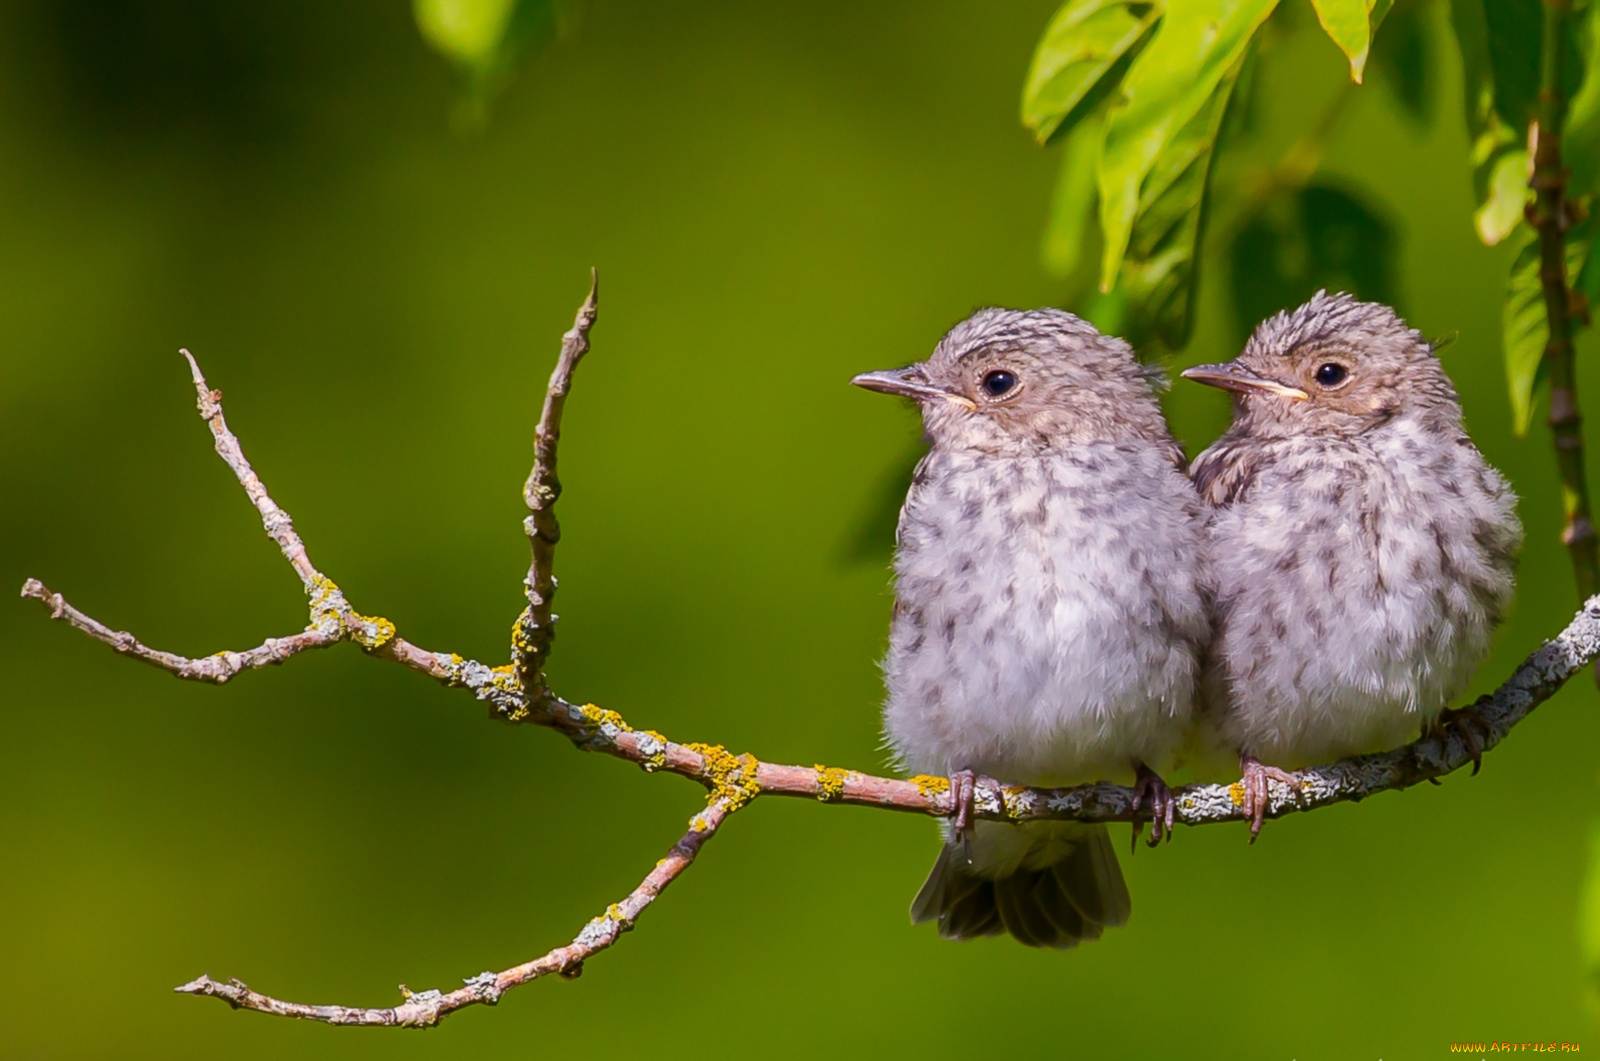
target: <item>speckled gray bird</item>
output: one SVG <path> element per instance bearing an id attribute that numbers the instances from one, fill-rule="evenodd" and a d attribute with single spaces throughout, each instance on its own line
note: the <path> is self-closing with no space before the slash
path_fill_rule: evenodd
<path id="1" fill-rule="evenodd" d="M 1068 948 L 1128 919 L 1130 901 L 1104 825 L 970 823 L 974 774 L 1019 784 L 1067 784 L 1132 774 L 1157 813 L 1153 841 L 1171 829 L 1171 795 L 1154 769 L 1170 759 L 1192 714 L 1207 623 L 1201 580 L 1201 509 L 1156 400 L 1152 375 L 1135 361 L 1128 346 L 1066 312 L 986 309 L 951 329 L 927 360 L 905 369 L 857 375 L 854 384 L 918 401 L 931 449 L 919 465 L 901 514 L 895 559 L 896 595 L 887 659 L 884 722 L 888 743 L 907 772 L 951 776 L 961 813 L 945 830 L 945 846 L 911 910 L 915 921 L 936 920 L 943 937 L 961 939 L 1007 932 L 1027 945 Z"/>
<path id="2" fill-rule="evenodd" d="M 1209 510 L 1208 535 L 1215 592 L 1214 638 L 1204 677 L 1206 728 L 1240 758 L 1252 839 L 1259 833 L 1269 777 L 1293 785 L 1293 768 L 1399 745 L 1428 728 L 1458 720 L 1442 710 L 1465 686 L 1489 649 L 1491 634 L 1511 602 L 1515 561 L 1522 539 L 1513 492 L 1467 437 L 1458 398 L 1431 345 L 1386 306 L 1319 292 L 1309 303 L 1261 323 L 1236 361 L 1187 369 L 1186 377 L 1234 392 L 1235 418 L 1227 432 L 1192 463 L 1191 474 Z"/>

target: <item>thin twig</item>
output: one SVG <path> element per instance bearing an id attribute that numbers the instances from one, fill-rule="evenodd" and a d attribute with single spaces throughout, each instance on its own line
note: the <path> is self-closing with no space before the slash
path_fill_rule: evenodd
<path id="1" fill-rule="evenodd" d="M 1561 537 L 1569 550 L 1580 600 L 1600 592 L 1600 553 L 1591 514 L 1575 366 L 1572 319 L 1574 297 L 1566 273 L 1566 231 L 1571 220 L 1565 195 L 1568 173 L 1562 162 L 1561 141 L 1567 106 L 1562 81 L 1571 0 L 1544 0 L 1541 79 L 1537 120 L 1531 132 L 1534 168 L 1530 183 L 1536 195 L 1527 208 L 1526 217 L 1538 234 L 1541 262 L 1540 275 L 1549 333 L 1542 359 L 1551 384 L 1549 422 L 1561 482 L 1565 522 Z"/>
<path id="2" fill-rule="evenodd" d="M 550 378 L 535 436 L 535 461 L 524 489 L 524 500 L 531 513 L 523 522 L 531 548 L 531 564 L 525 584 L 528 606 L 514 625 L 512 656 L 519 680 L 531 699 L 538 699 L 546 688 L 543 671 L 554 637 L 553 597 L 556 586 L 553 570 L 554 551 L 561 534 L 554 508 L 562 489 L 556 468 L 562 416 L 574 369 L 589 348 L 588 334 L 597 317 L 598 273 L 591 269 L 591 290 L 578 312 L 572 328 L 564 334 L 558 360 Z"/>
<path id="3" fill-rule="evenodd" d="M 312 619 L 306 631 L 242 652 L 194 660 L 150 648 L 80 612 L 33 578 L 23 586 L 23 595 L 42 601 L 56 617 L 123 652 L 189 679 L 220 682 L 242 671 L 280 661 L 293 653 L 346 640 L 453 686 L 468 688 L 504 719 L 545 725 L 565 734 L 580 747 L 697 781 L 709 790 L 708 809 L 695 817 L 689 832 L 634 892 L 588 926 L 572 944 L 505 972 L 480 974 L 452 993 L 423 992 L 388 1010 L 290 1004 L 251 991 L 237 980 L 222 984 L 205 976 L 177 990 L 223 998 L 237 1007 L 331 1023 L 426 1025 L 465 1005 L 494 1002 L 505 989 L 554 971 L 572 975 L 584 958 L 608 946 L 688 863 L 725 817 L 761 795 L 788 796 L 946 817 L 955 813 L 948 779 L 928 776 L 897 779 L 819 765 L 809 767 L 764 763 L 716 745 L 675 743 L 657 732 L 635 729 L 614 711 L 572 703 L 521 680 L 514 662 L 498 667 L 422 649 L 398 637 L 391 622 L 355 612 L 336 585 L 314 568 L 286 513 L 273 502 L 223 419 L 219 397 L 193 366 L 201 413 L 214 433 L 217 451 L 236 473 L 271 535 L 306 585 Z M 1482 726 L 1474 742 L 1451 727 L 1391 752 L 1348 759 L 1299 772 L 1297 786 L 1270 783 L 1268 816 L 1275 817 L 1416 785 L 1454 771 L 1498 744 L 1518 722 L 1600 654 L 1600 596 L 1593 596 L 1562 633 L 1531 655 L 1496 691 L 1472 705 Z M 1061 820 L 1101 822 L 1149 820 L 1150 809 L 1134 809 L 1134 790 L 1105 782 L 1060 789 L 1008 786 L 984 777 L 977 782 L 976 816 L 994 821 Z M 1187 785 L 1176 790 L 1176 821 L 1192 825 L 1245 820 L 1242 784 Z M 530 519 L 553 517 L 554 447 L 560 414 L 560 401 L 547 402 L 535 480 L 551 491 L 529 489 L 545 501 Z M 564 394 L 593 318 L 593 290 L 564 346 L 552 387 Z M 554 536 L 537 534 L 532 582 L 545 573 Z"/>
<path id="4" fill-rule="evenodd" d="M 301 651 L 327 647 L 343 640 L 341 628 L 312 627 L 289 637 L 269 639 L 260 646 L 239 652 L 223 651 L 203 658 L 193 659 L 147 647 L 128 632 L 114 630 L 73 607 L 58 593 L 53 593 L 39 580 L 30 578 L 24 584 L 21 595 L 45 603 L 54 619 L 64 619 L 75 628 L 127 655 L 169 671 L 181 678 L 223 684 L 243 670 L 279 664 Z"/>
<path id="5" fill-rule="evenodd" d="M 237 1009 L 247 1009 L 274 1015 L 341 1025 L 430 1027 L 457 1010 L 477 1004 L 494 1005 L 507 990 L 554 973 L 570 979 L 581 974 L 584 961 L 616 943 L 623 933 L 632 929 L 640 915 L 695 859 L 699 851 L 732 812 L 727 806 L 714 803 L 691 820 L 688 830 L 632 892 L 588 923 L 572 942 L 535 959 L 497 973 L 485 972 L 465 980 L 463 987 L 447 993 L 436 990 L 405 992 L 405 1002 L 389 1008 L 361 1008 L 338 1005 L 313 1005 L 284 1001 L 250 990 L 241 980 L 215 981 L 206 974 L 174 991 L 221 998 Z"/>

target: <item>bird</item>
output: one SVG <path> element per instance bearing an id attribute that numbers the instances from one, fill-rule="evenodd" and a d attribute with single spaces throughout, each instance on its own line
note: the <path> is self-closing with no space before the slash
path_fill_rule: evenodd
<path id="1" fill-rule="evenodd" d="M 1513 491 L 1466 434 L 1460 401 L 1431 344 L 1387 306 L 1319 290 L 1309 302 L 1261 322 L 1235 361 L 1189 367 L 1183 377 L 1232 392 L 1235 418 L 1222 436 L 1192 461 L 1191 475 L 1208 513 L 1206 530 L 1213 598 L 1213 636 L 1204 665 L 1199 743 L 1238 754 L 1252 843 L 1261 830 L 1270 778 L 1296 788 L 1295 768 L 1401 745 L 1423 732 L 1456 725 L 1476 754 L 1471 714 L 1443 710 L 1466 685 L 1489 650 L 1492 634 L 1510 606 L 1522 534 Z"/>
<path id="2" fill-rule="evenodd" d="M 987 308 L 954 325 L 927 359 L 904 368 L 856 375 L 858 387 L 912 399 L 919 405 L 929 448 L 916 469 L 900 516 L 893 564 L 895 595 L 885 672 L 885 741 L 903 772 L 951 778 L 957 814 L 942 824 L 944 847 L 912 905 L 913 922 L 936 921 L 941 937 L 963 939 L 1007 933 L 1028 946 L 1068 949 L 1128 920 L 1131 903 L 1105 824 L 972 822 L 974 786 L 979 777 L 1026 785 L 1064 785 L 1134 773 L 1138 798 L 1155 812 L 1151 844 L 1171 835 L 1173 797 L 1155 767 L 1172 757 L 1193 712 L 1207 621 L 1200 564 L 1202 511 L 1158 402 L 1154 373 L 1138 363 L 1128 345 L 1066 311 Z"/>

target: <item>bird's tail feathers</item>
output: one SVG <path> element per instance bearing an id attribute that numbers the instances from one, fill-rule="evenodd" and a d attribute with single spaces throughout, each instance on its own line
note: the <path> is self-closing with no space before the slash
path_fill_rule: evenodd
<path id="1" fill-rule="evenodd" d="M 937 921 L 941 937 L 959 940 L 1007 933 L 1028 946 L 1069 949 L 1084 941 L 1098 939 L 1105 928 L 1125 924 L 1132 905 L 1105 826 L 1053 823 L 1013 826 L 997 823 L 978 823 L 970 862 L 961 840 L 947 841 L 911 908 L 913 922 Z M 997 867 L 985 860 L 997 843 L 1014 849 L 1020 832 L 1027 838 L 1022 857 Z"/>

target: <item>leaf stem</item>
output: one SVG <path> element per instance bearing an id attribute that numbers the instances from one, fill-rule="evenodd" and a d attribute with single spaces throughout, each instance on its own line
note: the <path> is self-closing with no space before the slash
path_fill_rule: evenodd
<path id="1" fill-rule="evenodd" d="M 1540 277 L 1548 324 L 1548 335 L 1543 360 L 1551 384 L 1549 422 L 1561 482 L 1565 522 L 1561 537 L 1569 549 L 1580 599 L 1588 599 L 1600 585 L 1600 558 L 1591 513 L 1585 465 L 1582 419 L 1578 403 L 1573 340 L 1573 296 L 1566 274 L 1566 231 L 1571 220 L 1565 195 L 1568 173 L 1561 160 L 1561 135 L 1568 105 L 1561 86 L 1572 0 L 1543 0 L 1542 58 L 1537 120 L 1531 132 L 1533 168 L 1530 184 L 1536 196 L 1527 211 L 1527 219 L 1538 234 L 1541 264 Z"/>

